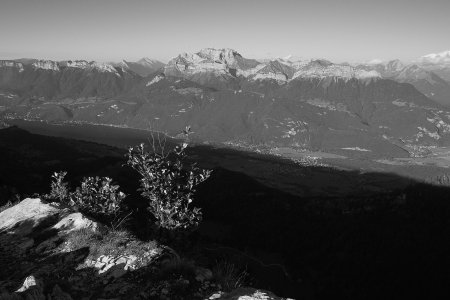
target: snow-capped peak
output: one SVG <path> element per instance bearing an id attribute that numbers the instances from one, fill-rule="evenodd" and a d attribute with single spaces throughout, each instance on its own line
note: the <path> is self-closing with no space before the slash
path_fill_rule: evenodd
<path id="1" fill-rule="evenodd" d="M 236 57 L 243 57 L 236 51 L 228 48 L 224 49 L 205 48 L 196 53 L 183 53 L 169 63 L 169 64 L 174 61 L 183 62 L 194 65 L 202 65 L 207 68 L 214 68 L 218 69 L 229 68 L 236 68 L 238 64 Z M 212 66 L 217 65 L 214 67 Z"/>
<path id="2" fill-rule="evenodd" d="M 444 63 L 450 63 L 450 49 L 449 51 L 445 51 L 438 53 L 434 53 L 422 56 L 419 60 L 420 62 L 427 63 L 435 64 Z"/>
<path id="3" fill-rule="evenodd" d="M 242 57 L 238 52 L 232 49 L 228 48 L 220 49 L 209 48 L 205 48 L 196 53 L 199 57 L 217 62 L 225 63 L 230 65 L 234 63 L 237 56 Z"/>
<path id="4" fill-rule="evenodd" d="M 166 66 L 164 71 L 166 75 L 178 75 L 182 74 L 189 77 L 194 74 L 203 73 L 211 73 L 217 75 L 234 76 L 239 75 L 240 72 L 251 69 L 261 64 L 255 60 L 247 59 L 243 58 L 237 51 L 227 48 L 222 49 L 206 48 L 194 53 L 182 53 L 170 61 Z"/>
<path id="5" fill-rule="evenodd" d="M 92 68 L 97 70 L 101 72 L 106 72 L 117 73 L 117 71 L 114 67 L 113 65 L 105 63 L 92 62 L 90 63 L 89 63 Z"/>
<path id="6" fill-rule="evenodd" d="M 356 68 L 349 65 L 339 64 L 335 64 L 325 59 L 292 61 L 292 56 L 259 62 L 255 60 L 243 58 L 237 51 L 228 48 L 220 49 L 207 48 L 195 53 L 183 53 L 170 61 L 165 67 L 164 74 L 168 76 L 183 77 L 191 79 L 199 80 L 201 74 L 219 76 L 245 77 L 251 80 L 275 80 L 279 83 L 287 82 L 295 78 L 313 78 L 336 77 L 348 79 L 354 78 L 359 79 L 366 79 L 379 78 L 382 76 L 377 71 L 370 68 Z"/>

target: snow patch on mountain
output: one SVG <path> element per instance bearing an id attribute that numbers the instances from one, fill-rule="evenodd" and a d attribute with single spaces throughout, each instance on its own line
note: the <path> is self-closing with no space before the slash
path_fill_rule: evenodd
<path id="1" fill-rule="evenodd" d="M 334 77 L 341 78 L 347 80 L 354 78 L 359 79 L 370 79 L 381 78 L 381 75 L 377 71 L 373 70 L 368 71 L 366 70 L 356 68 L 348 65 L 344 65 L 334 64 L 330 62 L 322 60 L 312 61 L 312 62 L 301 68 L 294 74 L 292 79 L 299 78 L 321 78 Z"/>
<path id="2" fill-rule="evenodd" d="M 355 151 L 366 152 L 370 152 L 372 151 L 364 148 L 356 147 L 345 147 L 347 148 L 342 148 L 340 149 L 347 150 Z"/>
<path id="3" fill-rule="evenodd" d="M 84 60 L 77 60 L 73 61 L 69 60 L 70 61 L 66 61 L 65 64 L 66 66 L 72 68 L 76 68 L 85 69 L 89 67 L 89 62 L 88 62 Z"/>
<path id="4" fill-rule="evenodd" d="M 425 63 L 436 64 L 440 64 L 444 63 L 446 64 L 450 64 L 450 49 L 449 51 L 445 51 L 438 53 L 434 53 L 422 56 L 419 60 L 420 62 Z"/>
<path id="5" fill-rule="evenodd" d="M 36 69 L 49 70 L 55 71 L 59 71 L 60 69 L 58 63 L 54 61 L 48 60 L 40 60 L 35 62 L 31 65 Z"/>
<path id="6" fill-rule="evenodd" d="M 149 86 L 154 84 L 164 79 L 166 77 L 162 75 L 158 75 L 156 76 L 150 81 L 145 85 L 148 86 Z"/>
<path id="7" fill-rule="evenodd" d="M 382 76 L 375 70 L 367 70 L 353 67 L 349 65 L 334 64 L 325 60 L 321 60 L 307 61 L 303 60 L 293 61 L 288 58 L 281 58 L 260 62 L 250 59 L 243 58 L 237 51 L 230 49 L 221 49 L 205 48 L 196 53 L 183 53 L 173 59 L 165 66 L 164 73 L 170 76 L 182 76 L 190 78 L 196 75 L 209 74 L 217 76 L 236 77 L 242 77 L 252 80 L 275 80 L 279 83 L 284 83 L 296 78 L 322 78 L 331 77 L 349 79 L 354 78 L 364 80 L 378 78 Z"/>
<path id="8" fill-rule="evenodd" d="M 113 65 L 111 64 L 95 62 L 95 61 L 88 62 L 84 60 L 77 60 L 73 61 L 69 61 L 65 62 L 67 67 L 74 68 L 84 69 L 89 70 L 96 70 L 100 72 L 106 72 L 117 73 L 117 71 Z"/>

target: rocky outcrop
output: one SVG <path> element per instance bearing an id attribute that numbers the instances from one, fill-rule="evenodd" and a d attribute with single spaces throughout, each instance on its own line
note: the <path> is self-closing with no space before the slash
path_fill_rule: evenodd
<path id="1" fill-rule="evenodd" d="M 66 234 L 75 230 L 88 229 L 94 232 L 100 231 L 100 230 L 105 227 L 89 218 L 78 212 L 76 213 L 72 213 L 64 217 L 56 224 L 52 228 L 57 230 L 62 233 Z"/>
<path id="2" fill-rule="evenodd" d="M 0 300 L 42 300 L 46 299 L 53 300 L 72 300 L 72 298 L 69 294 L 65 292 L 56 284 L 53 288 L 51 292 L 46 294 L 44 292 L 44 286 L 42 282 L 32 275 L 25 278 L 25 279 L 22 285 L 16 292 L 11 294 L 5 293 L 0 294 Z"/>
<path id="3" fill-rule="evenodd" d="M 212 300 L 218 299 L 216 300 L 288 300 L 291 298 L 284 298 L 278 297 L 272 293 L 267 291 L 260 290 L 252 288 L 239 288 L 231 292 L 228 293 L 216 292 L 207 299 Z"/>
<path id="4" fill-rule="evenodd" d="M 46 221 L 53 217 L 56 217 L 61 210 L 56 207 L 37 198 L 27 198 L 18 204 L 0 213 L 0 232 L 6 232 L 24 236 L 30 234 L 35 229 L 40 226 Z"/>
<path id="5" fill-rule="evenodd" d="M 205 267 L 197 266 L 188 260 L 184 261 L 172 248 L 160 245 L 154 241 L 139 241 L 128 232 L 112 230 L 78 212 L 72 212 L 67 208 L 35 198 L 24 200 L 0 213 L 0 288 L 0 299 L 15 300 L 27 299 L 34 300 L 47 299 L 60 300 L 83 299 L 237 299 L 245 300 L 281 299 L 268 292 L 251 289 L 239 289 L 230 293 L 221 292 L 222 287 L 212 271 Z"/>

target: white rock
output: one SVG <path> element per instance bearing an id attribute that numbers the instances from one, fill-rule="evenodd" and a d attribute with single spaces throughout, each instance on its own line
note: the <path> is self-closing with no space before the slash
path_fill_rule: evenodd
<path id="1" fill-rule="evenodd" d="M 220 294 L 220 297 L 217 299 L 218 293 L 213 294 L 209 299 L 232 300 L 282 300 L 286 298 L 281 298 L 274 295 L 273 293 L 265 291 L 252 288 L 239 288 L 231 292 L 224 294 Z M 289 298 L 285 299 L 289 300 Z"/>
<path id="2" fill-rule="evenodd" d="M 115 260 L 115 264 L 117 265 L 122 264 L 127 264 L 128 262 L 128 261 L 127 257 L 121 256 L 123 257 L 120 257 Z"/>
<path id="3" fill-rule="evenodd" d="M 36 279 L 32 274 L 25 279 L 23 284 L 22 285 L 16 292 L 20 293 L 25 291 L 34 286 L 40 286 L 39 282 Z"/>
<path id="4" fill-rule="evenodd" d="M 60 212 L 59 208 L 54 207 L 38 198 L 27 198 L 18 204 L 0 213 L 0 232 L 8 231 L 9 232 L 20 235 L 26 235 L 32 232 L 34 228 L 50 217 L 54 216 Z"/>
<path id="5" fill-rule="evenodd" d="M 66 216 L 60 220 L 57 224 L 52 227 L 64 233 L 68 233 L 76 230 L 85 229 L 90 229 L 94 232 L 98 232 L 101 228 L 100 224 L 88 218 L 82 214 L 78 212 L 79 213 L 73 213 Z"/>

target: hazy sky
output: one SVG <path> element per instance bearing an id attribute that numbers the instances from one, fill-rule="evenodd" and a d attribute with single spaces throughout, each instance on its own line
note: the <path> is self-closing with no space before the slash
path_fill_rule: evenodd
<path id="1" fill-rule="evenodd" d="M 160 0 L 0 0 L 0 58 L 30 57 L 54 59 L 83 59 L 104 61 L 125 59 L 135 60 L 145 56 L 166 61 L 182 52 L 193 52 L 205 47 L 232 48 L 248 58 L 281 57 L 289 54 L 306 58 L 327 58 L 334 61 L 364 61 L 376 58 L 384 59 L 397 58 L 408 60 L 430 53 L 450 50 L 450 0 L 275 0 Z"/>

